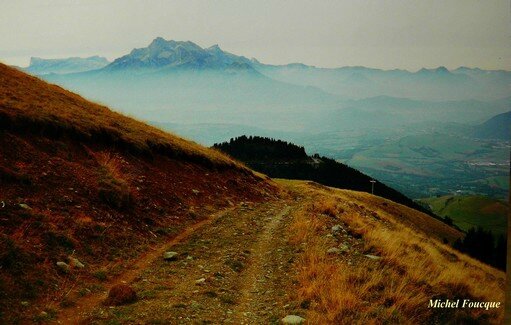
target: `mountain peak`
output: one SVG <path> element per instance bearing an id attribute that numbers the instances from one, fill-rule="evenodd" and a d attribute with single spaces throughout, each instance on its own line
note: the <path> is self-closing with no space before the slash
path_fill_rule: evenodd
<path id="1" fill-rule="evenodd" d="M 444 66 L 440 66 L 434 70 L 436 71 L 434 72 L 445 73 L 449 73 L 449 70 Z"/>
<path id="2" fill-rule="evenodd" d="M 175 41 L 168 41 L 161 37 L 157 37 L 150 43 L 148 47 L 159 47 L 164 46 L 170 43 Z"/>
<path id="3" fill-rule="evenodd" d="M 444 66 L 438 66 L 440 67 L 430 69 L 426 68 L 424 68 L 420 69 L 417 73 L 422 74 L 441 73 L 439 74 L 450 74 L 450 71 Z"/>
<path id="4" fill-rule="evenodd" d="M 241 64 L 251 64 L 248 59 L 225 52 L 216 44 L 208 48 L 203 48 L 196 44 L 190 41 L 182 41 L 166 40 L 161 37 L 157 37 L 146 47 L 132 50 L 131 53 L 115 60 L 112 64 L 108 66 L 109 69 L 142 68 L 149 68 L 153 69 L 166 68 L 175 68 L 180 67 L 196 69 L 206 69 L 210 68 L 219 69 L 236 67 Z"/>

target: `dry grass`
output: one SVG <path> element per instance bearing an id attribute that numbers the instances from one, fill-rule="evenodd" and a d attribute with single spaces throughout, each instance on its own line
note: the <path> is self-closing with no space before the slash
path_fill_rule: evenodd
<path id="1" fill-rule="evenodd" d="M 378 219 L 350 207 L 342 191 L 321 191 L 301 184 L 299 188 L 300 193 L 306 192 L 314 198 L 312 203 L 294 214 L 291 243 L 304 246 L 298 264 L 299 300 L 308 302 L 310 306 L 307 318 L 312 324 L 402 324 L 447 323 L 463 324 L 469 321 L 480 323 L 501 323 L 504 310 L 446 309 L 429 309 L 428 305 L 430 298 L 467 299 L 482 301 L 504 301 L 504 274 L 467 256 L 461 254 L 444 244 L 404 225 L 395 218 L 378 210 Z M 353 248 L 341 257 L 325 253 L 331 245 L 326 235 L 332 222 L 344 224 L 353 236 L 361 238 L 361 248 Z M 372 260 L 362 255 L 367 253 L 380 256 L 380 260 Z"/>
<path id="2" fill-rule="evenodd" d="M 81 140 L 95 143 L 102 142 L 130 150 L 131 152 L 149 154 L 158 153 L 199 163 L 213 167 L 235 167 L 246 170 L 243 166 L 218 151 L 201 146 L 195 143 L 165 132 L 141 122 L 112 111 L 107 107 L 90 102 L 75 94 L 9 67 L 0 63 L 0 126 L 19 132 L 23 131 L 41 133 L 53 136 L 68 136 L 80 138 Z"/>
<path id="3" fill-rule="evenodd" d="M 115 209 L 121 209 L 128 208 L 133 203 L 134 197 L 131 190 L 129 177 L 121 172 L 121 159 L 109 152 L 92 153 L 100 167 L 98 184 L 99 184 L 98 192 L 101 199 Z"/>

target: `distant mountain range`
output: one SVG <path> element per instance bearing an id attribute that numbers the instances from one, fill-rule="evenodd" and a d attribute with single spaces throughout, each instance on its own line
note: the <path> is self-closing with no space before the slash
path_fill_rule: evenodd
<path id="1" fill-rule="evenodd" d="M 477 68 L 462 67 L 452 70 L 442 67 L 431 69 L 423 68 L 416 72 L 398 69 L 386 70 L 363 67 L 319 68 L 298 63 L 283 65 L 269 65 L 224 51 L 217 45 L 207 48 L 203 48 L 193 42 L 168 40 L 157 37 L 147 47 L 134 49 L 130 53 L 115 60 L 109 65 L 105 58 L 88 68 L 82 66 L 78 69 L 56 69 L 52 70 L 35 66 L 26 70 L 30 73 L 35 74 L 81 72 L 101 68 L 106 71 L 154 72 L 159 71 L 172 71 L 185 69 L 197 71 L 201 70 L 248 71 L 262 74 L 274 80 L 296 85 L 317 88 L 329 93 L 349 99 L 357 99 L 382 96 L 409 98 L 420 100 L 446 101 L 475 99 L 482 100 L 492 100 L 509 96 L 509 88 L 511 84 L 511 72 L 502 70 L 484 70 Z M 77 57 L 64 60 L 44 60 L 52 64 L 58 64 L 54 61 L 63 61 L 77 62 Z M 93 62 L 93 57 L 81 60 Z"/>
<path id="2" fill-rule="evenodd" d="M 376 122 L 377 126 L 388 127 L 419 120 L 479 123 L 492 116 L 509 110 L 508 101 L 493 100 L 509 95 L 508 90 L 511 83 L 511 72 L 461 68 L 451 71 L 443 67 L 435 69 L 422 69 L 414 73 L 403 70 L 381 70 L 362 67 L 347 67 L 335 69 L 318 68 L 301 64 L 269 65 L 224 51 L 217 45 L 205 49 L 190 41 L 168 41 L 158 36 L 147 47 L 135 49 L 100 69 L 78 73 L 44 76 L 47 80 L 61 84 L 90 98 L 107 104 L 144 119 L 170 123 L 230 123 L 290 131 L 318 131 L 365 127 Z"/>
<path id="3" fill-rule="evenodd" d="M 24 71 L 32 74 L 39 75 L 52 74 L 50 73 L 61 74 L 74 73 L 88 71 L 102 68 L 106 66 L 110 63 L 106 58 L 98 56 L 93 56 L 85 58 L 75 57 L 60 59 L 46 59 L 35 57 L 31 57 L 30 64 L 27 68 L 23 68 Z"/>
<path id="4" fill-rule="evenodd" d="M 320 88 L 330 93 L 339 95 L 348 98 L 357 99 L 386 95 L 384 96 L 411 98 L 421 100 L 445 101 L 475 99 L 482 100 L 491 100 L 509 96 L 509 91 L 511 83 L 511 71 L 492 71 L 462 67 L 451 71 L 442 66 L 435 69 L 422 69 L 416 72 L 412 72 L 405 70 L 383 70 L 364 67 L 318 68 L 299 64 L 279 65 L 275 66 L 271 65 L 255 64 L 258 71 L 276 80 L 302 85 L 308 85 Z"/>

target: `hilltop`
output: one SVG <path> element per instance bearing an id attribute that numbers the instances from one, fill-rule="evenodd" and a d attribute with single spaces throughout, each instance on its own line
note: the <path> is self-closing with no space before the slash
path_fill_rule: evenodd
<path id="1" fill-rule="evenodd" d="M 451 309 L 438 311 L 427 308 L 429 299 L 470 299 L 474 301 L 504 301 L 504 273 L 474 260 L 443 243 L 455 241 L 463 236 L 461 232 L 419 211 L 368 193 L 330 188 L 313 182 L 273 180 L 252 170 L 219 151 L 204 147 L 153 127 L 7 66 L 0 65 L 0 275 L 0 323 L 147 323 L 151 324 L 194 322 L 265 323 L 277 322 L 287 316 L 300 316 L 312 323 L 335 324 L 377 321 L 392 323 L 463 323 L 468 321 L 496 323 L 503 321 L 502 309 Z M 291 154 L 301 159 L 305 151 L 299 148 Z"/>
<path id="2" fill-rule="evenodd" d="M 223 51 L 217 44 L 208 48 L 203 48 L 192 42 L 188 41 L 182 41 L 166 40 L 160 37 L 156 37 L 146 48 L 133 49 L 130 53 L 115 60 L 104 69 L 109 70 L 134 69 L 190 68 L 188 69 L 223 69 L 228 68 L 243 69 L 247 70 L 252 69 L 251 61 L 243 57 L 238 56 Z"/>

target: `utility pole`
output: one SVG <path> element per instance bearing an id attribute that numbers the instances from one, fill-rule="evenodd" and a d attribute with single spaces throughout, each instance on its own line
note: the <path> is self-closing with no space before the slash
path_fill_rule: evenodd
<path id="1" fill-rule="evenodd" d="M 371 194 L 375 195 L 374 194 L 374 184 L 377 182 L 374 180 L 370 180 L 371 184 Z"/>

